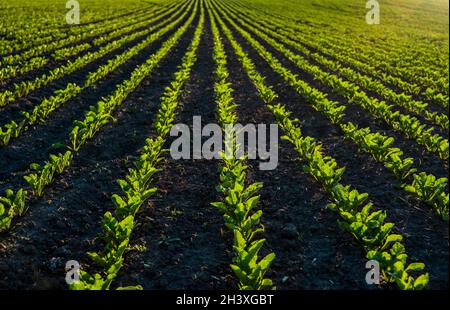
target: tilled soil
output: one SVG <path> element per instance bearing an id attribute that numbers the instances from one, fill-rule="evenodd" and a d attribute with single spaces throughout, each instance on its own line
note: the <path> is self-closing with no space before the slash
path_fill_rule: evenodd
<path id="1" fill-rule="evenodd" d="M 160 65 L 114 113 L 115 120 L 107 125 L 76 154 L 72 165 L 49 186 L 43 197 L 31 199 L 25 216 L 14 220 L 12 230 L 0 234 L 0 289 L 67 289 L 64 267 L 68 260 L 77 260 L 89 272 L 99 270 L 86 253 L 101 250 L 101 221 L 104 213 L 115 209 L 110 196 L 121 191 L 115 180 L 124 177 L 148 137 L 156 135 L 152 124 L 165 89 L 171 82 L 191 41 L 199 19 L 198 15 L 177 46 Z M 137 216 L 131 242 L 132 249 L 124 256 L 124 265 L 112 287 L 141 284 L 145 289 L 234 289 L 238 283 L 229 266 L 232 261 L 232 234 L 225 226 L 221 212 L 210 204 L 222 198 L 216 190 L 219 180 L 220 160 L 174 160 L 167 152 L 154 182 L 158 194 L 144 204 Z M 267 274 L 279 289 L 333 290 L 352 289 L 393 289 L 391 285 L 379 287 L 366 285 L 365 253 L 353 237 L 338 227 L 338 214 L 326 208 L 329 198 L 318 183 L 306 172 L 293 147 L 289 142 L 279 139 L 279 166 L 273 171 L 261 171 L 258 160 L 250 160 L 247 172 L 247 183 L 263 182 L 260 205 L 266 241 L 260 255 L 275 252 L 276 258 Z M 430 274 L 430 289 L 448 289 L 448 227 L 432 210 L 396 186 L 397 181 L 383 166 L 361 151 L 319 112 L 315 110 L 278 75 L 267 64 L 238 32 L 226 22 L 235 37 L 279 96 L 279 100 L 299 119 L 303 133 L 320 141 L 326 154 L 333 156 L 340 166 L 347 167 L 342 182 L 368 194 L 376 209 L 386 210 L 389 220 L 396 224 L 395 232 L 403 234 L 411 261 L 424 261 Z M 35 126 L 8 146 L 0 148 L 0 193 L 11 187 L 16 188 L 25 184 L 23 177 L 31 163 L 45 161 L 50 153 L 58 152 L 57 144 L 66 142 L 74 119 L 81 119 L 90 106 L 114 91 L 116 85 L 127 79 L 134 68 L 153 54 L 177 29 L 173 29 L 107 77 L 53 113 L 46 124 Z M 217 122 L 214 94 L 214 77 L 213 42 L 209 18 L 206 13 L 205 29 L 197 54 L 197 59 L 177 110 L 176 123 L 186 124 L 192 129 L 193 116 L 201 116 L 203 125 Z M 260 99 L 228 40 L 223 36 L 239 124 L 276 124 L 273 115 Z M 339 95 L 330 93 L 328 97 L 346 105 L 346 120 L 394 136 L 397 146 L 418 163 L 418 169 L 444 177 L 448 166 L 434 155 L 427 153 L 413 141 L 407 139 L 384 123 L 374 120 L 368 113 Z M 29 110 L 47 96 L 68 83 L 85 80 L 86 74 L 142 40 L 138 39 L 96 62 L 35 92 L 0 111 L 0 123 L 19 117 L 21 109 Z M 263 41 L 258 39 L 282 64 L 311 85 L 328 94 L 327 88 Z M 176 137 L 170 137 L 167 143 L 167 149 Z M 38 75 L 42 72 L 32 72 L 27 79 Z"/>

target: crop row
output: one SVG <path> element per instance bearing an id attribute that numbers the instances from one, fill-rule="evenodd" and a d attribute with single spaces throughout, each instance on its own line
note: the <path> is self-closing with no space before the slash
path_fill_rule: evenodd
<path id="1" fill-rule="evenodd" d="M 0 69 L 0 83 L 2 83 L 18 75 L 22 75 L 28 72 L 35 70 L 44 66 L 48 63 L 49 59 L 44 57 L 35 57 L 24 63 L 19 65 L 9 66 Z"/>
<path id="2" fill-rule="evenodd" d="M 14 84 L 14 90 L 7 90 L 0 93 L 0 107 L 9 104 L 18 98 L 23 97 L 36 90 L 56 80 L 74 72 L 118 49 L 124 45 L 142 37 L 150 33 L 160 26 L 169 22 L 166 18 L 161 24 L 146 28 L 146 29 L 124 36 L 117 40 L 113 41 L 94 52 L 90 52 L 72 61 L 68 61 L 65 65 L 56 68 L 31 81 L 23 81 L 18 84 Z M 152 22 L 155 22 L 167 16 L 164 14 L 153 18 Z"/>
<path id="3" fill-rule="evenodd" d="M 222 163 L 220 167 L 220 182 L 217 188 L 223 197 L 220 201 L 211 204 L 222 211 L 226 227 L 233 233 L 233 262 L 231 268 L 239 281 L 239 289 L 244 290 L 260 290 L 274 287 L 272 281 L 264 276 L 270 267 L 271 262 L 275 259 L 275 254 L 271 253 L 262 258 L 257 257 L 266 240 L 258 237 L 265 232 L 261 223 L 262 211 L 257 209 L 260 197 L 256 194 L 264 185 L 258 182 L 247 184 L 245 158 L 236 158 L 237 151 L 236 136 L 232 129 L 237 122 L 237 116 L 235 111 L 236 105 L 232 96 L 232 90 L 228 81 L 227 59 L 216 23 L 208 7 L 214 41 L 214 58 L 216 65 L 215 98 L 217 107 L 216 111 L 219 122 L 225 135 L 225 151 L 222 155 Z"/>
<path id="4" fill-rule="evenodd" d="M 68 101 L 79 95 L 82 91 L 98 82 L 116 70 L 117 68 L 136 55 L 145 48 L 160 38 L 165 34 L 176 26 L 186 15 L 192 5 L 192 1 L 191 4 L 180 17 L 163 28 L 156 32 L 151 34 L 140 43 L 111 59 L 104 65 L 100 66 L 96 71 L 88 73 L 85 81 L 81 86 L 71 83 L 67 84 L 66 88 L 55 91 L 54 95 L 49 98 L 44 99 L 39 105 L 35 106 L 31 113 L 23 112 L 25 119 L 19 122 L 12 121 L 4 126 L 4 128 L 0 128 L 0 146 L 8 145 L 12 139 L 18 138 L 22 132 L 26 131 L 33 125 L 40 123 L 44 123 L 49 115 Z M 170 22 L 176 15 L 176 14 L 169 18 L 163 23 L 147 30 L 151 31 L 166 22 Z"/>
<path id="5" fill-rule="evenodd" d="M 412 167 L 414 163 L 412 158 L 402 159 L 403 153 L 400 149 L 390 147 L 395 140 L 391 137 L 385 136 L 379 133 L 369 134 L 371 130 L 365 129 L 359 130 L 351 123 L 343 123 L 345 107 L 337 102 L 328 100 L 324 94 L 299 79 L 290 71 L 286 68 L 247 32 L 240 28 L 230 19 L 224 15 L 237 31 L 243 35 L 246 39 L 257 51 L 262 58 L 266 60 L 273 70 L 276 72 L 310 104 L 322 113 L 334 124 L 339 125 L 345 136 L 353 141 L 363 150 L 371 154 L 375 159 L 384 163 L 387 168 L 402 182 L 406 182 L 407 178 L 413 175 L 417 170 Z M 434 175 L 424 173 L 420 173 L 413 176 L 414 180 L 411 184 L 404 184 L 403 188 L 415 194 L 419 198 L 430 204 L 444 220 L 448 221 L 448 211 L 449 195 L 445 193 L 446 178 L 437 179 Z"/>
<path id="6" fill-rule="evenodd" d="M 342 96 L 352 103 L 356 103 L 376 118 L 383 120 L 394 129 L 402 133 L 407 137 L 414 140 L 419 144 L 425 147 L 429 152 L 436 153 L 442 160 L 446 161 L 449 157 L 449 141 L 438 134 L 433 134 L 434 127 L 428 128 L 416 118 L 403 114 L 398 111 L 392 111 L 393 106 L 377 99 L 369 97 L 366 93 L 353 84 L 345 81 L 335 75 L 327 73 L 316 66 L 312 66 L 300 56 L 295 54 L 282 44 L 277 42 L 254 28 L 251 30 L 274 48 L 286 56 L 291 61 L 301 69 L 311 74 L 316 79 L 320 81 L 323 85 L 327 86 L 335 93 Z M 249 34 L 229 19 L 232 24 L 244 37 L 251 38 Z M 253 45 L 263 46 L 254 40 L 250 40 Z M 282 68 L 283 71 L 288 69 Z"/>
<path id="7" fill-rule="evenodd" d="M 332 157 L 323 155 L 322 148 L 319 142 L 314 138 L 303 135 L 296 119 L 291 119 L 290 114 L 282 104 L 273 104 L 278 95 L 265 83 L 264 78 L 257 72 L 253 63 L 234 38 L 230 30 L 222 20 L 216 10 L 214 14 L 231 44 L 241 63 L 257 90 L 261 99 L 275 116 L 279 125 L 285 133 L 285 138 L 293 144 L 301 160 L 305 162 L 304 169 L 320 183 L 333 201 L 329 207 L 337 212 L 340 218 L 339 223 L 341 227 L 353 235 L 363 247 L 369 259 L 376 259 L 380 264 L 384 278 L 388 282 L 395 282 L 400 289 L 422 289 L 428 284 L 428 274 L 423 274 L 416 278 L 410 274 L 424 269 L 424 263 L 417 263 L 407 264 L 407 255 L 403 244 L 401 235 L 391 233 L 394 228 L 394 224 L 385 222 L 387 215 L 382 210 L 372 212 L 372 203 L 368 202 L 368 194 L 359 192 L 351 187 L 341 184 L 340 179 L 346 168 L 338 168 L 336 162 Z"/>
<path id="8" fill-rule="evenodd" d="M 70 289 L 77 290 L 106 290 L 110 288 L 112 282 L 122 267 L 123 263 L 123 256 L 129 249 L 130 238 L 134 228 L 135 216 L 141 207 L 157 190 L 153 183 L 154 174 L 161 170 L 158 167 L 162 158 L 163 148 L 172 126 L 183 88 L 190 76 L 191 70 L 196 61 L 196 54 L 202 35 L 204 24 L 204 17 L 203 6 L 201 6 L 200 20 L 191 43 L 183 59 L 180 69 L 175 75 L 174 81 L 166 89 L 161 99 L 161 105 L 154 124 L 157 133 L 156 137 L 147 139 L 146 144 L 140 153 L 138 160 L 133 163 L 134 168 L 131 168 L 125 178 L 117 180 L 122 190 L 121 195 L 113 194 L 112 199 L 115 206 L 114 216 L 111 212 L 106 212 L 102 221 L 104 248 L 98 253 L 88 253 L 95 263 L 101 266 L 101 272 L 94 275 L 82 270 L 80 280 L 70 285 Z M 140 285 L 131 287 L 119 288 L 117 289 L 142 289 Z"/>
<path id="9" fill-rule="evenodd" d="M 415 115 L 424 117 L 427 120 L 446 129 L 449 129 L 449 124 L 448 115 L 441 113 L 427 111 L 428 103 L 414 100 L 411 96 L 404 93 L 397 93 L 377 80 L 356 71 L 344 65 L 352 60 L 348 57 L 340 57 L 334 50 L 325 48 L 321 44 L 316 41 L 306 41 L 303 37 L 299 37 L 295 32 L 284 29 L 280 29 L 281 25 L 273 21 L 261 23 L 261 17 L 256 15 L 249 18 L 235 10 L 230 10 L 239 17 L 239 21 L 247 21 L 246 25 L 250 25 L 254 28 L 280 40 L 285 44 L 294 48 L 309 59 L 321 64 L 328 70 L 335 72 L 349 80 L 349 81 L 377 94 L 403 108 Z M 358 66 L 359 72 L 374 72 L 375 69 L 366 67 L 366 65 L 361 63 L 362 66 Z M 307 48 L 304 45 L 314 49 L 332 58 L 340 60 L 333 61 L 317 53 L 313 53 Z M 448 104 L 448 99 L 443 96 L 439 103 L 444 106 Z M 382 72 L 375 71 L 375 76 L 382 76 Z M 269 26 L 273 24 L 276 26 Z"/>
<path id="10" fill-rule="evenodd" d="M 91 106 L 84 119 L 74 121 L 74 126 L 69 135 L 70 144 L 66 146 L 69 150 L 63 154 L 54 155 L 50 155 L 49 161 L 43 165 L 33 164 L 30 166 L 34 171 L 24 177 L 31 188 L 33 192 L 34 196 L 41 196 L 47 186 L 54 182 L 55 176 L 61 174 L 66 168 L 70 166 L 74 155 L 79 149 L 91 139 L 107 124 L 113 119 L 112 114 L 134 90 L 138 87 L 142 80 L 156 69 L 160 63 L 173 49 L 177 44 L 192 22 L 195 16 L 197 9 L 197 5 L 189 18 L 162 46 L 156 53 L 152 54 L 146 62 L 134 69 L 129 78 L 120 84 L 116 86 L 116 90 L 109 96 L 97 102 L 97 106 Z M 0 215 L 0 219 L 6 218 L 10 219 L 21 214 L 11 210 L 15 210 L 14 204 L 6 204 L 3 214 Z M 17 196 L 19 192 L 25 192 L 24 199 L 27 199 L 27 193 L 22 189 L 14 193 L 13 191 L 13 196 Z M 0 228 L 2 230 L 8 229 L 9 225 Z"/>

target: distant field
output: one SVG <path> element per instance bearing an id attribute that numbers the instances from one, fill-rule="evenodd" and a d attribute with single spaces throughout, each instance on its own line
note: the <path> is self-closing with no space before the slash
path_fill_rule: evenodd
<path id="1" fill-rule="evenodd" d="M 440 0 L 380 0 L 380 24 L 368 25 L 366 0 L 339 0 L 80 0 L 79 23 L 68 25 L 66 0 L 0 0 L 0 289 L 131 289 L 354 290 L 427 289 L 448 290 L 449 212 L 448 176 L 449 168 L 449 1 Z M 183 123 L 190 131 L 188 156 L 195 156 L 195 141 L 206 142 L 211 133 L 200 134 L 193 123 L 200 116 L 202 125 L 215 124 L 220 132 L 227 132 L 227 125 L 278 125 L 276 169 L 261 170 L 261 153 L 254 159 L 247 145 L 245 156 L 224 156 L 176 159 L 172 147 L 177 139 L 172 133 Z M 239 132 L 220 142 L 239 154 Z M 380 268 L 379 284 L 368 285 L 366 275 L 370 268 Z"/>

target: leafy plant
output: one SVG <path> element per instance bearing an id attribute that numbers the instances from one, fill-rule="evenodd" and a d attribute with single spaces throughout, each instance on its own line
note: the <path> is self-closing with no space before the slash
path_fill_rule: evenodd
<path id="1" fill-rule="evenodd" d="M 401 154 L 399 153 L 393 153 L 395 154 L 390 154 L 388 159 L 385 164 L 387 168 L 393 172 L 395 176 L 403 182 L 409 177 L 414 174 L 417 170 L 416 168 L 412 168 L 414 164 L 414 160 L 411 158 L 401 159 Z"/>
<path id="2" fill-rule="evenodd" d="M 32 189 L 34 194 L 39 197 L 43 195 L 46 187 L 47 186 L 52 183 L 55 173 L 61 174 L 65 169 L 70 165 L 73 158 L 73 154 L 69 151 L 65 152 L 67 153 L 56 155 L 50 155 L 50 160 L 43 166 L 37 164 L 33 164 L 29 167 L 36 172 L 28 174 L 24 177 L 26 181 Z"/>
<path id="3" fill-rule="evenodd" d="M 408 191 L 415 194 L 420 198 L 432 205 L 443 219 L 448 222 L 449 216 L 449 195 L 445 193 L 445 189 L 447 184 L 447 178 L 437 178 L 433 175 L 429 175 L 423 172 L 422 173 L 414 175 L 414 180 L 411 185 L 408 185 L 404 188 Z"/>
<path id="4" fill-rule="evenodd" d="M 22 216 L 25 210 L 25 202 L 27 193 L 23 189 L 19 189 L 16 193 L 8 188 L 5 193 L 6 197 L 0 196 L 0 231 L 3 231 L 9 229 L 11 224 L 11 220 L 16 216 Z"/>
<path id="5" fill-rule="evenodd" d="M 21 121 L 18 125 L 15 121 L 11 121 L 10 123 L 5 125 L 4 128 L 0 128 L 0 146 L 5 146 L 9 144 L 11 138 L 17 138 L 19 135 L 25 123 L 25 121 Z"/>
<path id="6" fill-rule="evenodd" d="M 257 209 L 259 200 L 257 193 L 262 187 L 262 183 L 245 184 L 245 172 L 247 168 L 245 164 L 245 158 L 236 158 L 238 147 L 235 136 L 231 136 L 231 141 L 227 140 L 227 149 L 232 151 L 232 156 L 227 156 L 226 152 L 221 152 L 222 163 L 220 170 L 220 182 L 217 189 L 224 197 L 219 201 L 211 204 L 219 209 L 223 214 L 225 225 L 234 235 L 233 248 L 233 262 L 230 266 L 239 281 L 239 289 L 244 290 L 257 290 L 273 288 L 273 281 L 265 277 L 276 254 L 271 253 L 259 259 L 259 253 L 266 239 L 259 239 L 258 235 L 264 234 L 264 228 L 261 223 L 262 211 Z M 237 116 L 235 111 L 236 105 L 232 97 L 232 90 L 228 81 L 227 60 L 223 45 L 212 13 L 209 9 L 211 27 L 214 39 L 214 58 L 216 65 L 216 72 L 215 95 L 217 107 L 216 111 L 222 127 L 225 132 L 228 125 L 236 124 Z M 271 102 L 277 97 L 272 89 L 265 87 L 264 80 L 261 76 L 255 75 L 255 84 L 259 91 L 262 100 L 267 103 Z M 253 70 L 255 69 L 251 64 L 247 63 Z"/>

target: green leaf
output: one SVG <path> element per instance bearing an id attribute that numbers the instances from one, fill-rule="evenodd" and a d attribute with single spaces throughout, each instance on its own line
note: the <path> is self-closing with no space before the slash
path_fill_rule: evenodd
<path id="1" fill-rule="evenodd" d="M 242 284 L 246 284 L 248 280 L 248 278 L 247 274 L 236 265 L 232 264 L 230 266 L 233 271 L 239 280 Z"/>
<path id="2" fill-rule="evenodd" d="M 265 271 L 270 267 L 270 265 L 275 258 L 276 257 L 275 253 L 271 253 L 269 254 L 261 260 L 258 264 L 264 272 Z"/>
<path id="3" fill-rule="evenodd" d="M 111 198 L 116 207 L 120 209 L 123 209 L 127 207 L 127 203 L 119 196 L 120 195 L 114 194 Z"/>
<path id="4" fill-rule="evenodd" d="M 429 280 L 429 274 L 427 273 L 418 277 L 414 282 L 414 289 L 417 290 L 421 290 L 425 288 L 428 284 Z"/>
<path id="5" fill-rule="evenodd" d="M 239 249 L 245 249 L 246 242 L 242 235 L 240 231 L 236 229 L 235 231 L 234 229 L 235 242 Z"/>
<path id="6" fill-rule="evenodd" d="M 130 286 L 122 287 L 118 287 L 117 290 L 143 290 L 143 287 L 140 285 L 136 285 L 138 286 Z"/>
<path id="7" fill-rule="evenodd" d="M 409 264 L 405 271 L 407 272 L 412 271 L 420 271 L 424 269 L 425 268 L 425 264 L 423 263 L 413 263 Z"/>

